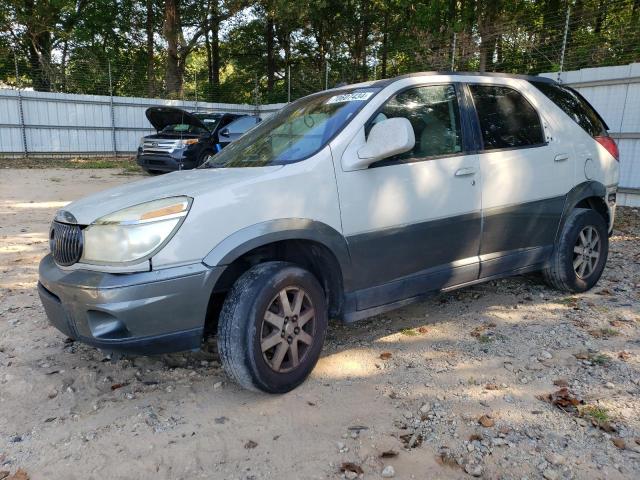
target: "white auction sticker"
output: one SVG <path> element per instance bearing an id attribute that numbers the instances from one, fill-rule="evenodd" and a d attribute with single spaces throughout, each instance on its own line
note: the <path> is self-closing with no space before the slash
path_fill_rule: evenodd
<path id="1" fill-rule="evenodd" d="M 347 102 L 356 101 L 363 101 L 369 99 L 373 94 L 373 92 L 358 92 L 354 93 L 344 94 L 334 96 L 327 100 L 325 104 L 330 104 Z"/>

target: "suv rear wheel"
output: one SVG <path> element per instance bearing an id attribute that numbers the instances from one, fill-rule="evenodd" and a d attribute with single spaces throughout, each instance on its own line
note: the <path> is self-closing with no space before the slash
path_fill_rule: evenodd
<path id="1" fill-rule="evenodd" d="M 328 322 L 327 307 L 323 289 L 311 273 L 293 264 L 284 262 L 267 262 L 252 267 L 238 279 L 226 297 L 219 319 L 218 330 L 218 347 L 223 367 L 229 376 L 245 388 L 273 393 L 283 393 L 292 390 L 304 381 L 314 367 L 320 355 Z"/>
<path id="2" fill-rule="evenodd" d="M 590 209 L 576 209 L 570 213 L 564 226 L 550 262 L 543 272 L 546 283 L 555 288 L 564 291 L 577 293 L 586 291 L 593 287 L 599 279 L 604 269 L 608 254 L 608 236 L 607 225 L 599 213 Z"/>

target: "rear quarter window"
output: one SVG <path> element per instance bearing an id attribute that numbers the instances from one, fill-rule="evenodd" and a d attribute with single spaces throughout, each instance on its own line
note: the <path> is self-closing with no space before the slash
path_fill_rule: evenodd
<path id="1" fill-rule="evenodd" d="M 607 126 L 592 106 L 576 91 L 567 87 L 556 84 L 540 82 L 531 82 L 532 84 L 571 118 L 586 132 L 593 137 L 607 135 Z"/>

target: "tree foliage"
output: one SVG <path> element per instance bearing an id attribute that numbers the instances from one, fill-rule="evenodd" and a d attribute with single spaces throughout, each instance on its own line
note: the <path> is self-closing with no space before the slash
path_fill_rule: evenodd
<path id="1" fill-rule="evenodd" d="M 640 0 L 430 0 L 312 0 L 306 1 L 264 0 L 5 0 L 0 7 L 0 83 L 49 91 L 199 99 L 224 102 L 286 102 L 290 87 L 292 99 L 342 82 L 351 83 L 424 70 L 478 70 L 532 73 L 557 70 L 560 66 L 568 6 L 570 10 L 563 69 L 631 63 L 640 59 Z"/>

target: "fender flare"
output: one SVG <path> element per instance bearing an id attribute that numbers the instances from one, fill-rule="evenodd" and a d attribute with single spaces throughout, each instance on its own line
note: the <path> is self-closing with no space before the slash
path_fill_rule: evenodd
<path id="1" fill-rule="evenodd" d="M 578 203 L 586 198 L 595 197 L 602 198 L 606 205 L 606 189 L 605 185 L 597 181 L 586 181 L 575 186 L 569 191 L 566 197 L 564 207 L 556 235 L 555 241 L 557 242 L 568 216 Z"/>
<path id="2" fill-rule="evenodd" d="M 352 284 L 352 276 L 351 259 L 346 239 L 341 233 L 325 223 L 305 218 L 288 218 L 267 221 L 252 225 L 239 230 L 228 236 L 214 247 L 203 259 L 203 263 L 209 267 L 226 266 L 244 254 L 258 247 L 279 241 L 288 240 L 309 240 L 321 244 L 331 251 L 336 258 L 341 270 L 344 290 L 348 291 Z"/>

